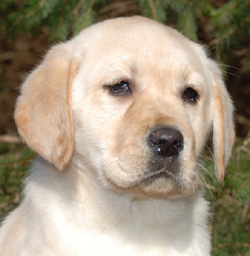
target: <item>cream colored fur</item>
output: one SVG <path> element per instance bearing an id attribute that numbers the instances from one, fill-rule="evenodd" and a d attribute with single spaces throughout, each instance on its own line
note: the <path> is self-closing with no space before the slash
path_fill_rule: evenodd
<path id="1" fill-rule="evenodd" d="M 18 130 L 24 141 L 40 155 L 34 163 L 26 182 L 23 201 L 5 220 L 0 230 L 0 256 L 95 256 L 99 255 L 120 256 L 180 256 L 208 256 L 211 252 L 210 235 L 208 229 L 208 217 L 209 207 L 199 190 L 201 175 L 197 164 L 208 135 L 213 128 L 214 136 L 214 148 L 217 178 L 222 182 L 234 139 L 233 114 L 233 106 L 223 83 L 218 66 L 206 56 L 202 47 L 186 38 L 175 30 L 140 16 L 110 20 L 91 26 L 70 41 L 52 47 L 41 64 L 31 73 L 22 86 L 15 113 Z M 153 178 L 151 183 L 145 182 L 143 178 L 149 175 L 148 164 L 153 155 L 145 141 L 152 129 L 160 125 L 177 127 L 184 137 L 184 147 L 178 159 L 179 165 L 178 178 Z M 120 81 L 129 81 L 131 91 L 131 95 L 115 96 L 110 93 L 108 87 Z M 198 104 L 189 104 L 183 101 L 182 94 L 186 87 L 193 87 L 199 94 Z"/>

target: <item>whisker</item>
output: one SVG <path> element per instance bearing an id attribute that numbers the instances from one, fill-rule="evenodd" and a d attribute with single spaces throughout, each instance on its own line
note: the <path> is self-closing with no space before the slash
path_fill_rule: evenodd
<path id="1" fill-rule="evenodd" d="M 211 157 L 213 156 L 210 156 L 202 154 L 198 154 L 198 156 L 202 159 L 210 161 L 211 161 L 215 160 Z"/>
<path id="2" fill-rule="evenodd" d="M 206 181 L 204 177 L 202 176 L 201 178 L 203 182 L 204 183 L 202 183 L 204 187 L 208 190 L 210 197 L 212 201 L 216 201 L 214 200 L 216 199 L 212 191 L 210 186 Z"/>
<path id="3" fill-rule="evenodd" d="M 202 164 L 198 163 L 197 164 L 201 169 L 205 171 L 205 173 L 207 173 L 208 174 L 210 178 L 212 178 L 213 181 L 217 181 L 215 179 L 208 170 L 208 169 L 203 166 Z"/>
<path id="4" fill-rule="evenodd" d="M 238 71 L 240 71 L 242 70 L 236 67 L 237 66 L 228 65 L 223 63 L 219 63 L 218 65 L 224 67 L 226 67 L 234 69 Z"/>

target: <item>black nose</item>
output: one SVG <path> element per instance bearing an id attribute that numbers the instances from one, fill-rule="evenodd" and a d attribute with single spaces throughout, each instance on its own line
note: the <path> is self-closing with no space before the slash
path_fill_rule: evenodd
<path id="1" fill-rule="evenodd" d="M 183 139 L 184 141 L 182 134 L 176 129 L 172 127 L 165 126 L 153 130 L 149 135 L 148 138 L 148 144 L 151 149 L 158 155 L 164 157 L 173 157 L 178 155 L 181 151 L 183 148 Z"/>

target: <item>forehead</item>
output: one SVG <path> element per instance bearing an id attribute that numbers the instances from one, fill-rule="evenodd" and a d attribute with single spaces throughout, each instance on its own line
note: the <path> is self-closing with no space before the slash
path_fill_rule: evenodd
<path id="1" fill-rule="evenodd" d="M 111 72 L 120 72 L 143 71 L 147 72 L 153 70 L 161 75 L 171 72 L 177 75 L 181 73 L 198 73 L 205 76 L 205 65 L 206 57 L 201 46 L 191 41 L 175 30 L 154 21 L 139 17 L 132 18 L 122 18 L 111 20 L 94 25 L 83 31 L 75 40 L 76 44 L 84 49 L 84 57 L 89 66 L 102 69 Z"/>

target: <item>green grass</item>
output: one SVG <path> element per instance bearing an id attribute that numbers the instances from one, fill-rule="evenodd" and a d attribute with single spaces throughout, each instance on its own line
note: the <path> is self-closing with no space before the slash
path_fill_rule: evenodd
<path id="1" fill-rule="evenodd" d="M 213 245 L 213 256 L 250 256 L 250 164 L 250 133 L 249 136 L 236 144 L 231 160 L 228 166 L 224 184 L 220 185 L 216 182 L 213 163 L 210 159 L 202 162 L 206 173 L 205 177 L 206 183 L 206 195 L 212 206 L 211 228 Z M 21 198 L 22 186 L 30 163 L 33 159 L 35 155 L 30 149 L 25 146 L 3 145 L 0 146 L 0 220 L 11 210 L 19 204 Z"/>
<path id="2" fill-rule="evenodd" d="M 213 216 L 211 228 L 213 236 L 214 256 L 230 256 L 234 255 L 239 256 L 250 256 L 250 133 L 249 136 L 235 145 L 232 157 L 227 168 L 225 179 L 223 186 L 219 186 L 216 181 L 213 171 L 214 167 L 210 160 L 207 164 L 206 168 L 208 172 L 206 176 L 206 182 L 208 183 L 207 194 L 208 201 L 212 201 L 212 212 Z"/>
<path id="3" fill-rule="evenodd" d="M 15 147 L 12 145 L 8 145 L 4 144 L 0 146 L 0 152 L 14 151 L 10 153 L 0 154 L 0 222 L 6 214 L 16 206 L 17 206 L 20 201 L 22 192 L 22 186 L 24 183 L 26 173 L 29 166 L 30 160 L 34 158 L 35 154 L 30 149 L 25 146 L 21 146 Z"/>

